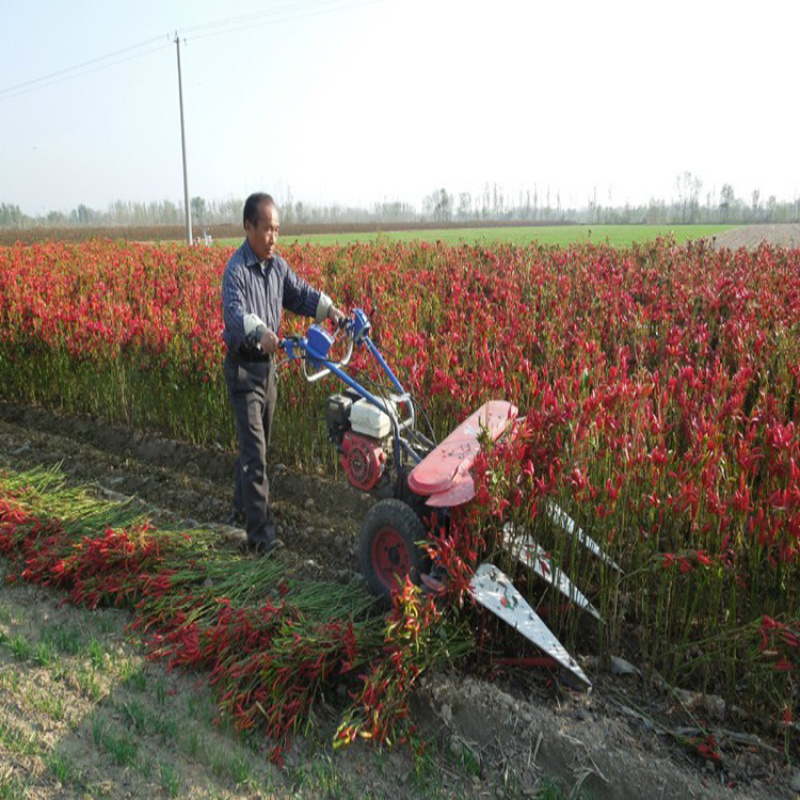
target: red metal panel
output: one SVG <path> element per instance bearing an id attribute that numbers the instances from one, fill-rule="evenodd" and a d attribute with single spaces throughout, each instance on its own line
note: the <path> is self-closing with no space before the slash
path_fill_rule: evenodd
<path id="1" fill-rule="evenodd" d="M 462 423 L 421 462 L 410 472 L 408 484 L 412 491 L 421 496 L 437 495 L 449 490 L 469 477 L 468 471 L 480 449 L 478 438 L 482 430 L 486 432 L 494 442 L 517 416 L 518 410 L 514 405 L 506 401 L 488 401 Z M 436 502 L 431 505 L 443 506 L 443 503 Z M 468 490 L 468 486 L 463 486 L 461 491 Z M 473 483 L 469 478 L 469 485 Z"/>

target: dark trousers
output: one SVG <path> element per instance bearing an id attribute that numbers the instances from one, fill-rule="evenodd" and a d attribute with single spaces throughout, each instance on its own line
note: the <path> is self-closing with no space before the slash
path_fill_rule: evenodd
<path id="1" fill-rule="evenodd" d="M 234 507 L 245 514 L 247 539 L 254 543 L 266 543 L 275 539 L 275 529 L 269 502 L 269 483 L 266 471 L 266 454 L 270 442 L 272 425 L 277 396 L 277 385 L 274 364 L 270 361 L 242 361 L 228 354 L 223 365 L 224 374 L 235 417 L 238 437 L 238 456 L 236 464 L 236 479 L 233 499 Z"/>

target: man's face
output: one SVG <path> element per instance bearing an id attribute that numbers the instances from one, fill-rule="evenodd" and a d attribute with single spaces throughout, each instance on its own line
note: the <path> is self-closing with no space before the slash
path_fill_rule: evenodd
<path id="1" fill-rule="evenodd" d="M 275 207 L 261 204 L 256 224 L 245 221 L 246 238 L 256 256 L 263 261 L 273 256 L 274 254 L 279 232 L 279 219 L 278 212 Z"/>

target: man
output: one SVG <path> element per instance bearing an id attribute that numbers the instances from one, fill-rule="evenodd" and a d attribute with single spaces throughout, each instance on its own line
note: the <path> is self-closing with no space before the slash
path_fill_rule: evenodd
<path id="1" fill-rule="evenodd" d="M 223 336 L 227 349 L 224 365 L 224 374 L 235 416 L 239 443 L 233 504 L 235 511 L 244 514 L 248 546 L 258 552 L 270 552 L 283 544 L 277 537 L 269 500 L 269 484 L 265 466 L 266 453 L 270 442 L 277 392 L 274 360 L 279 346 L 278 334 L 283 307 L 322 323 L 326 318 L 339 325 L 346 316 L 335 307 L 329 297 L 313 288 L 297 275 L 275 251 L 279 230 L 278 210 L 270 194 L 256 193 L 247 198 L 243 212 L 243 223 L 246 239 L 226 264 L 222 281 L 224 327 Z"/>

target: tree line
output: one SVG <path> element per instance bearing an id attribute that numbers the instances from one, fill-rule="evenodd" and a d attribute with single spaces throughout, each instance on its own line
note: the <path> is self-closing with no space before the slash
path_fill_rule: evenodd
<path id="1" fill-rule="evenodd" d="M 646 205 L 616 205 L 599 203 L 595 190 L 581 207 L 562 206 L 560 191 L 536 186 L 512 196 L 496 184 L 486 185 L 481 193 L 461 192 L 454 194 L 441 187 L 423 197 L 421 208 L 399 201 L 385 201 L 366 208 L 331 205 L 317 206 L 293 200 L 290 190 L 285 198 L 277 197 L 283 225 L 414 223 L 525 222 L 537 223 L 624 224 L 800 223 L 800 196 L 790 201 L 779 200 L 773 195 L 764 200 L 757 189 L 747 198 L 736 196 L 731 184 L 724 184 L 719 194 L 703 191 L 702 181 L 686 171 L 676 179 L 675 193 L 670 200 L 652 198 Z M 0 227 L 8 228 L 84 226 L 88 227 L 125 226 L 182 225 L 185 218 L 183 204 L 166 199 L 146 203 L 116 200 L 103 211 L 81 205 L 67 213 L 55 210 L 39 216 L 25 215 L 17 205 L 0 203 Z M 190 200 L 193 225 L 201 227 L 222 224 L 240 224 L 244 198 L 210 200 L 197 196 Z"/>

